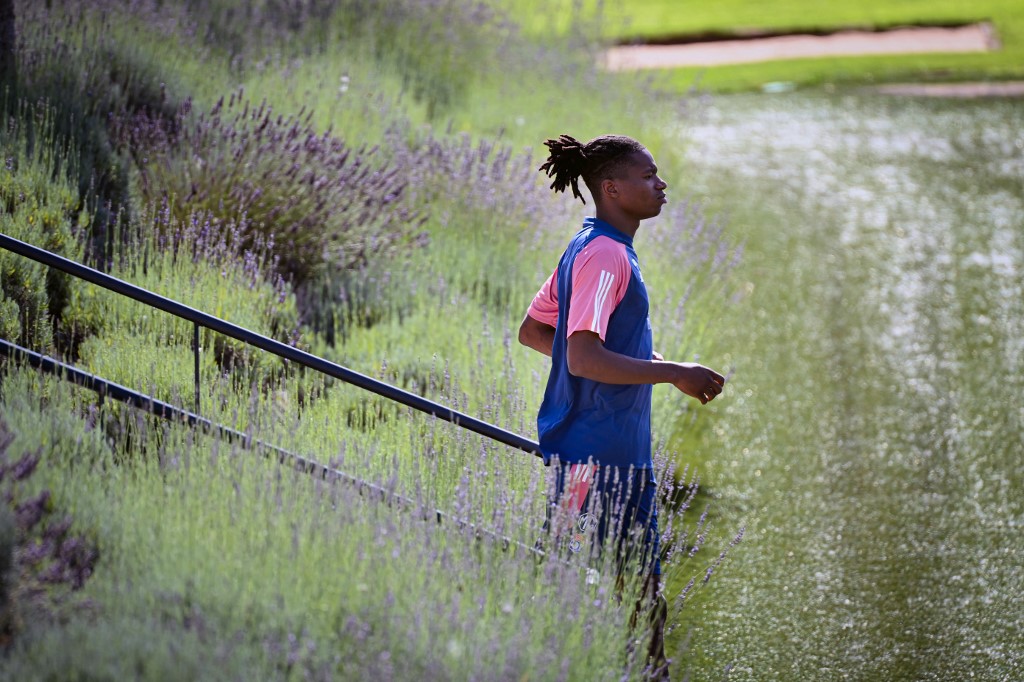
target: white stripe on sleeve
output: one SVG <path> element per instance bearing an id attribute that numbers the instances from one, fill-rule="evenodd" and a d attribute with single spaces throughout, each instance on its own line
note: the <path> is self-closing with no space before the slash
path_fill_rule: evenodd
<path id="1" fill-rule="evenodd" d="M 600 326 L 601 312 L 615 277 L 608 271 L 602 270 L 600 275 L 599 284 L 595 295 L 594 304 L 594 313 L 591 330 L 600 334 L 601 330 Z"/>

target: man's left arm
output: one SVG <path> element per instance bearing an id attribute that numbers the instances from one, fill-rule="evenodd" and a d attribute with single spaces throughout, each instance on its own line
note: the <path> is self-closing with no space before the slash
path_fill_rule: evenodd
<path id="1" fill-rule="evenodd" d="M 612 384 L 647 384 L 670 383 L 685 394 L 697 399 L 703 404 L 708 403 L 723 391 L 725 380 L 724 376 L 709 368 L 695 363 L 668 362 L 656 357 L 649 360 L 637 359 L 608 350 L 599 335 L 582 329 L 569 337 L 567 347 L 567 363 L 570 374 L 597 382 Z"/>

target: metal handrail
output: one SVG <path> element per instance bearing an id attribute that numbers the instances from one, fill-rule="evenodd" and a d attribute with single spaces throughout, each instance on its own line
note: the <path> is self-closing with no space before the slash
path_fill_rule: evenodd
<path id="1" fill-rule="evenodd" d="M 0 355 L 25 361 L 34 368 L 61 378 L 98 394 L 102 399 L 108 397 L 169 420 L 178 420 L 192 427 L 199 427 L 229 442 L 237 442 L 246 449 L 261 450 L 278 458 L 279 463 L 290 461 L 298 471 L 329 481 L 340 481 L 355 487 L 359 494 L 372 493 L 388 504 L 411 510 L 419 510 L 434 518 L 438 524 L 444 523 L 472 531 L 477 538 L 486 537 L 500 543 L 505 550 L 513 547 L 534 554 L 540 559 L 546 556 L 544 550 L 501 535 L 464 519 L 453 517 L 438 509 L 428 510 L 411 499 L 337 469 L 272 444 L 170 404 L 0 338 Z"/>
<path id="2" fill-rule="evenodd" d="M 512 432 L 462 413 L 420 396 L 372 378 L 289 345 L 218 318 L 43 249 L 0 233 L 0 247 L 98 285 L 122 295 L 194 323 L 193 350 L 195 357 L 195 395 L 198 413 L 199 389 L 198 364 L 198 327 L 202 326 L 266 351 L 449 422 L 494 440 L 535 455 L 539 457 L 543 456 L 537 443 Z"/>

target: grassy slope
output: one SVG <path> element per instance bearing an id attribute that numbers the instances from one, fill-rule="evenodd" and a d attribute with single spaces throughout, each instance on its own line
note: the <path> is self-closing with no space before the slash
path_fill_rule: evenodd
<path id="1" fill-rule="evenodd" d="M 354 551 L 383 540 L 377 509 L 346 498 L 335 509 L 310 517 L 321 493 L 282 485 L 282 470 L 187 431 L 153 424 L 110 402 L 99 409 L 93 395 L 14 371 L 0 387 L 16 453 L 40 449 L 44 462 L 31 485 L 51 489 L 57 510 L 69 512 L 100 548 L 102 560 L 82 595 L 100 604 L 95 626 L 73 612 L 66 627 L 28 627 L 16 653 L 0 663 L 0 678 L 33 679 L 55 669 L 110 678 L 194 679 L 220 669 L 223 677 L 264 679 L 326 670 L 347 678 L 479 678 L 478 659 L 496 678 L 573 662 L 574 672 L 593 679 L 618 667 L 619 612 L 606 599 L 596 632 L 581 619 L 565 624 L 574 592 L 536 577 L 532 561 L 486 546 L 456 562 L 434 547 L 475 548 L 451 531 L 411 522 L 401 533 L 431 556 L 397 546 L 378 552 L 388 566 L 356 561 Z M 308 330 L 302 341 L 348 366 L 424 392 L 430 397 L 526 434 L 532 429 L 546 360 L 512 343 L 515 325 L 583 208 L 565 197 L 551 197 L 531 160 L 520 175 L 516 157 L 498 164 L 494 155 L 457 154 L 444 145 L 436 158 L 441 177 L 416 187 L 431 210 L 432 246 L 396 268 L 394 281 L 376 294 L 387 319 L 367 329 L 354 324 L 336 349 Z M 479 440 L 337 386 L 297 417 L 298 396 L 321 387 L 310 376 L 274 379 L 275 360 L 255 361 L 227 382 L 204 335 L 203 400 L 205 414 L 327 462 L 344 456 L 344 469 L 420 496 L 425 506 L 478 515 L 494 528 L 533 543 L 542 491 L 531 500 L 521 491 L 538 489 L 546 472 L 518 453 L 484 451 Z M 364 49 L 348 45 L 239 74 L 211 55 L 166 40 L 158 30 L 123 22 L 118 30 L 131 47 L 129 64 L 165 69 L 174 89 L 192 95 L 198 112 L 244 83 L 248 98 L 269 101 L 282 115 L 312 105 L 319 126 L 389 150 L 386 127 L 394 122 L 406 136 L 429 135 L 425 113 L 394 64 L 381 64 Z M 438 122 L 517 149 L 564 130 L 585 139 L 611 128 L 639 135 L 672 168 L 662 112 L 634 85 L 604 99 L 607 107 L 578 107 L 593 90 L 607 90 L 607 77 L 547 52 L 537 58 L 514 53 L 500 83 L 483 82 Z M 191 393 L 191 358 L 182 326 L 89 286 L 74 294 L 67 313 L 91 329 L 76 362 L 104 376 L 174 401 Z M 148 259 L 129 254 L 112 269 L 119 276 L 264 332 L 276 317 L 295 321 L 291 291 L 278 300 L 267 284 L 249 286 L 243 264 L 207 253 L 184 265 L 150 243 Z M 682 284 L 662 292 L 659 346 L 670 356 L 690 355 L 702 344 L 702 309 L 688 303 L 683 337 Z M 670 242 L 714 254 L 719 242 L 677 232 L 698 227 L 682 214 L 649 233 L 655 244 Z M 652 246 L 651 274 L 677 272 L 681 261 L 698 277 L 711 267 L 695 257 L 657 260 Z M 297 637 L 319 644 L 292 668 L 279 648 Z M 704 553 L 675 563 L 674 585 L 704 571 Z M 351 619 L 379 633 L 358 651 L 348 652 Z M 468 573 L 463 560 L 490 573 L 465 591 L 449 577 Z M 448 619 L 409 620 L 406 613 L 438 613 L 461 600 Z M 502 585 L 493 575 L 511 576 L 518 565 L 526 583 Z M 25 144 L 15 136 L 0 135 L 7 156 Z M 516 510 L 499 524 L 486 517 L 500 506 Z M 372 657 L 400 658 L 389 676 Z M 412 596 L 390 605 L 387 593 Z"/>
<path id="2" fill-rule="evenodd" d="M 1024 5 L 1010 0 L 988 0 L 968 4 L 956 0 L 887 2 L 834 3 L 811 0 L 777 0 L 769 3 L 746 0 L 729 0 L 681 5 L 671 0 L 629 1 L 604 8 L 603 33 L 613 39 L 646 39 L 715 32 L 826 30 L 848 28 L 881 28 L 911 24 L 967 23 L 988 20 L 994 24 L 1003 48 L 987 54 L 939 54 L 854 58 L 833 58 L 789 60 L 759 64 L 669 70 L 663 74 L 675 88 L 687 88 L 698 82 L 701 87 L 718 91 L 750 90 L 770 81 L 791 81 L 800 85 L 849 84 L 911 80 L 974 80 L 1024 78 Z M 533 0 L 521 0 L 521 12 L 535 17 L 527 24 L 535 31 L 569 29 L 571 13 L 565 9 L 555 14 L 561 18 L 547 25 L 542 20 L 548 16 L 537 11 Z M 587 3 L 590 13 L 595 3 Z"/>

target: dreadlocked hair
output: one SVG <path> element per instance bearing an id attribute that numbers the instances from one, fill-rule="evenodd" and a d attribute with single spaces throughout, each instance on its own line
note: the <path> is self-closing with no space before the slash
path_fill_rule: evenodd
<path id="1" fill-rule="evenodd" d="M 586 202 L 579 189 L 578 180 L 581 176 L 594 198 L 598 196 L 597 189 L 600 180 L 611 177 L 619 171 L 625 163 L 629 155 L 646 150 L 639 142 L 630 137 L 618 135 L 606 135 L 595 138 L 584 144 L 571 136 L 562 134 L 558 139 L 547 139 L 544 144 L 549 148 L 549 157 L 538 169 L 554 179 L 550 187 L 556 192 L 564 192 L 567 187 L 571 187 L 574 198 L 578 198 L 585 204 Z"/>

